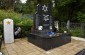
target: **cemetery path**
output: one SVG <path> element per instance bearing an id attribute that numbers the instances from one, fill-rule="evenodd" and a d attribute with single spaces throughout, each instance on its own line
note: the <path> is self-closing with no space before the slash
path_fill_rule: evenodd
<path id="1" fill-rule="evenodd" d="M 57 47 L 48 51 L 46 51 L 38 47 L 27 41 L 27 38 L 23 38 L 19 39 L 15 39 L 15 42 L 11 44 L 4 44 L 3 42 L 2 49 L 3 55 L 74 55 L 80 51 L 81 50 L 85 48 L 85 42 L 73 40 L 72 39 L 71 43 L 69 43 L 59 47 Z"/>

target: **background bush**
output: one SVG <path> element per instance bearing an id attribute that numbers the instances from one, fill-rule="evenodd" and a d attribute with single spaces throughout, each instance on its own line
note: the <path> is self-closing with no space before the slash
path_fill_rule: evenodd
<path id="1" fill-rule="evenodd" d="M 73 36 L 75 36 L 85 38 L 84 36 L 84 32 L 83 29 L 77 28 L 73 29 L 70 30 L 70 31 Z"/>
<path id="2" fill-rule="evenodd" d="M 2 34 L 3 30 L 3 25 L 2 21 L 7 18 L 13 19 L 14 23 L 14 29 L 16 26 L 20 26 L 22 29 L 22 33 L 25 37 L 26 34 L 27 36 L 33 24 L 33 20 L 29 18 L 24 17 L 23 18 L 21 14 L 13 12 L 12 10 L 0 10 L 0 36 Z"/>
<path id="3" fill-rule="evenodd" d="M 24 20 L 23 18 L 21 19 L 22 18 L 17 19 L 15 18 L 13 19 L 15 24 L 14 27 L 18 26 L 21 27 L 22 31 L 22 35 L 25 36 L 27 36 L 30 30 L 33 25 L 33 21 L 30 19 L 25 18 Z"/>

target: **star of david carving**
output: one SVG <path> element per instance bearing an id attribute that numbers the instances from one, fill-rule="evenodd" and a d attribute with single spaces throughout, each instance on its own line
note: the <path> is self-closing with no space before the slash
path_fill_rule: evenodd
<path id="1" fill-rule="evenodd" d="M 8 24 L 6 25 L 10 25 L 10 22 L 9 21 L 5 22 Z"/>
<path id="2" fill-rule="evenodd" d="M 49 15 L 42 15 L 44 16 L 44 20 L 47 21 L 49 20 Z"/>
<path id="3" fill-rule="evenodd" d="M 42 9 L 45 13 L 46 12 L 48 11 L 48 8 L 45 4 Z"/>

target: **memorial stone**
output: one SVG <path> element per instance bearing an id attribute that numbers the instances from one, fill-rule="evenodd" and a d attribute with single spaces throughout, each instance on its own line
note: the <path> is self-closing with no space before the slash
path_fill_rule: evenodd
<path id="1" fill-rule="evenodd" d="M 13 43 L 14 41 L 14 30 L 13 32 L 14 27 L 13 29 L 14 23 L 13 25 L 13 20 L 8 18 L 9 19 L 4 19 L 3 23 L 4 29 L 4 39 L 5 43 Z"/>
<path id="2" fill-rule="evenodd" d="M 55 27 L 59 32 L 59 21 L 55 21 Z"/>
<path id="3" fill-rule="evenodd" d="M 71 39 L 69 35 L 70 34 L 64 33 L 66 34 L 62 33 L 62 35 L 58 35 L 55 31 L 54 33 L 54 23 L 53 18 L 51 13 L 52 11 L 52 5 L 50 4 L 46 4 L 42 5 L 38 4 L 37 6 L 37 10 L 35 11 L 37 11 L 35 15 L 34 16 L 34 27 L 33 25 L 34 28 L 32 32 L 30 33 L 29 33 L 28 37 L 28 41 L 44 49 L 44 50 L 48 50 L 62 45 L 71 41 Z M 57 24 L 57 29 L 58 27 L 58 22 Z"/>
<path id="4" fill-rule="evenodd" d="M 70 27 L 70 20 L 68 20 L 67 23 L 67 28 L 69 31 Z"/>

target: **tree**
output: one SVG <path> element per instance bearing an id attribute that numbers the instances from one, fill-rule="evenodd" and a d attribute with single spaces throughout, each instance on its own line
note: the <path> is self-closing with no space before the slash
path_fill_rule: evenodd
<path id="1" fill-rule="evenodd" d="M 23 8 L 22 9 L 24 13 L 29 13 L 27 14 L 31 13 L 29 14 L 34 14 L 35 10 L 35 6 L 36 2 L 31 0 L 27 0 L 26 4 L 23 4 Z"/>
<path id="2" fill-rule="evenodd" d="M 19 12 L 21 13 L 22 9 L 22 4 L 20 0 L 15 0 L 14 5 L 14 11 Z"/>
<path id="3" fill-rule="evenodd" d="M 76 18 L 78 17 L 78 13 L 83 11 L 84 13 L 85 11 L 85 6 L 84 8 L 85 2 L 85 0 L 56 0 L 56 6 L 54 10 L 54 14 L 55 20 L 66 21 L 69 19 L 73 22 L 76 22 L 74 21 L 79 22 L 82 20 L 82 18 Z M 84 16 L 81 17 L 85 18 Z M 82 15 L 83 15 L 83 14 L 82 13 Z"/>
<path id="4" fill-rule="evenodd" d="M 16 0 L 0 0 L 0 8 L 3 9 L 12 9 L 13 7 L 14 1 Z"/>

